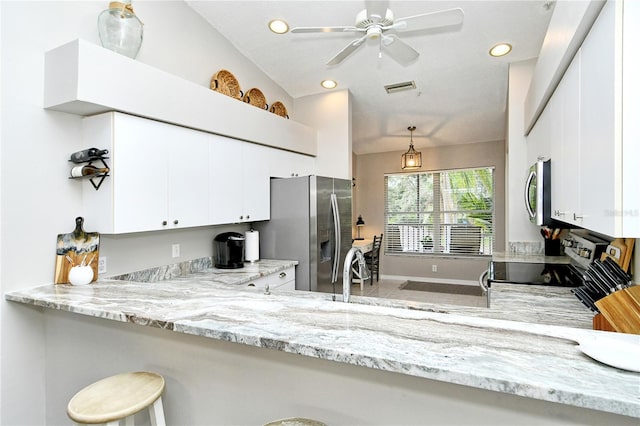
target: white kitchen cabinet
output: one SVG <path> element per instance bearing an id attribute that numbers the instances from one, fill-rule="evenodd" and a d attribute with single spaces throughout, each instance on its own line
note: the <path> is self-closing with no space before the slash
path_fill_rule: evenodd
<path id="1" fill-rule="evenodd" d="M 264 292 L 268 284 L 269 288 L 269 291 L 291 291 L 295 290 L 295 266 L 279 272 L 256 279 L 244 284 L 246 286 L 250 288 L 255 288 L 256 290 Z"/>
<path id="2" fill-rule="evenodd" d="M 551 112 L 554 122 L 551 128 L 551 156 L 552 218 L 571 224 L 577 224 L 573 214 L 580 204 L 580 193 L 577 189 L 580 185 L 580 163 L 579 159 L 580 149 L 579 115 L 580 107 L 580 52 L 577 53 L 550 101 L 553 107 Z"/>
<path id="3" fill-rule="evenodd" d="M 88 184 L 83 187 L 84 220 L 100 233 L 114 234 L 200 226 L 208 224 L 208 135 L 194 130 L 120 113 L 110 112 L 83 119 L 83 139 L 86 146 L 93 146 L 109 150 L 110 174 L 98 191 Z"/>
<path id="4" fill-rule="evenodd" d="M 271 149 L 260 145 L 240 141 L 211 134 L 211 141 L 208 155 L 210 171 L 209 178 L 209 219 L 212 224 L 250 222 L 269 219 L 270 213 L 270 191 L 268 161 L 268 154 Z"/>
<path id="5" fill-rule="evenodd" d="M 315 171 L 315 158 L 310 156 L 283 150 L 274 150 L 269 153 L 270 176 L 282 178 L 312 175 L 316 174 Z"/>
<path id="6" fill-rule="evenodd" d="M 552 159 L 552 211 L 556 219 L 613 237 L 640 237 L 640 191 L 636 190 L 640 179 L 640 124 L 640 104 L 638 93 L 640 69 L 640 56 L 635 41 L 640 36 L 636 23 L 640 21 L 640 2 L 626 0 L 606 3 L 553 96 L 555 106 L 560 102 L 563 106 L 554 125 L 556 133 L 561 128 L 560 150 L 555 149 Z"/>

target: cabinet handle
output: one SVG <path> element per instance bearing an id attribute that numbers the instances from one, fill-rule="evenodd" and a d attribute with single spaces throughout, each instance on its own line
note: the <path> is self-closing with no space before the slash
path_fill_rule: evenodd
<path id="1" fill-rule="evenodd" d="M 167 225 L 167 221 L 165 219 L 163 222 L 162 220 L 162 225 L 165 226 Z"/>
<path id="2" fill-rule="evenodd" d="M 281 272 L 279 275 L 280 278 L 283 278 L 287 276 L 288 275 L 284 272 Z"/>
<path id="3" fill-rule="evenodd" d="M 177 220 L 175 220 L 172 222 L 176 225 L 179 224 L 179 220 L 175 219 Z"/>
<path id="4" fill-rule="evenodd" d="M 251 287 L 255 287 L 255 284 L 253 283 L 249 283 L 248 286 Z"/>
<path id="5" fill-rule="evenodd" d="M 583 219 L 583 215 L 579 215 L 575 213 L 573 215 L 573 219 L 576 220 L 581 220 Z"/>

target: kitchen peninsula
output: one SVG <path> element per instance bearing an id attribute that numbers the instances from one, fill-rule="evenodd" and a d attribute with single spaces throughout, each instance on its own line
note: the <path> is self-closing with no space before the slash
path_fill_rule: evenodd
<path id="1" fill-rule="evenodd" d="M 640 374 L 625 371 L 599 363 L 583 354 L 571 339 L 582 337 L 596 338 L 604 333 L 588 330 L 591 315 L 565 288 L 539 290 L 533 286 L 510 286 L 494 288 L 495 301 L 491 309 L 397 302 L 389 301 L 386 306 L 377 306 L 371 299 L 354 297 L 355 303 L 332 302 L 331 295 L 305 292 L 270 292 L 247 290 L 244 277 L 233 280 L 216 270 L 206 269 L 156 282 L 145 282 L 105 279 L 88 286 L 48 285 L 6 294 L 8 300 L 43 308 L 53 327 L 90 321 L 80 327 L 103 329 L 104 321 L 63 313 L 50 313 L 52 309 L 130 324 L 115 327 L 124 333 L 132 332 L 148 338 L 188 345 L 209 346 L 201 339 L 227 342 L 225 348 L 236 343 L 261 348 L 242 355 L 247 365 L 275 357 L 287 357 L 287 363 L 319 362 L 301 360 L 299 355 L 334 362 L 324 366 L 349 378 L 350 369 L 366 367 L 369 375 L 384 374 L 375 369 L 413 377 L 413 386 L 429 388 L 454 384 L 453 394 L 464 395 L 468 387 L 495 392 L 479 398 L 509 398 L 513 395 L 525 397 L 527 402 L 508 400 L 508 405 L 544 404 L 544 413 L 579 407 L 591 410 L 578 410 L 580 423 L 589 418 L 633 424 L 640 418 Z M 164 364 L 161 357 L 153 367 L 168 377 L 167 418 L 184 418 L 180 407 L 193 405 L 186 395 L 179 395 L 184 375 L 206 374 L 197 370 L 200 360 L 189 359 L 189 371 L 180 371 L 174 364 Z M 360 406 L 347 414 L 325 409 L 321 400 L 316 407 L 306 407 L 306 411 L 289 414 L 315 416 L 331 424 L 374 422 Z M 224 376 L 206 377 L 206 381 L 235 380 Z M 106 356 L 118 356 L 120 348 L 113 348 Z M 568 305 L 577 307 L 573 314 L 565 312 Z M 286 264 L 271 265 L 276 269 L 291 266 Z M 548 333 L 566 338 L 542 336 Z M 455 412 L 448 421 L 456 422 Z M 62 329 L 53 334 L 64 334 Z"/>

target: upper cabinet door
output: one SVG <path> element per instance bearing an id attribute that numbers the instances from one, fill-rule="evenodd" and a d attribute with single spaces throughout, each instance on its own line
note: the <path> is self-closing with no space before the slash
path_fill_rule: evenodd
<path id="1" fill-rule="evenodd" d="M 613 4 L 606 4 L 581 47 L 580 74 L 580 133 L 581 147 L 580 151 L 581 177 L 579 191 L 581 195 L 581 211 L 575 213 L 580 226 L 612 236 L 615 232 L 614 216 L 610 213 L 616 206 L 616 177 L 618 173 L 615 127 L 616 100 L 615 91 L 616 80 L 615 51 L 615 24 Z"/>
<path id="2" fill-rule="evenodd" d="M 111 147 L 113 193 L 111 205 L 94 206 L 113 216 L 113 229 L 100 231 L 104 233 L 127 233 L 163 229 L 163 223 L 168 221 L 167 212 L 169 203 L 168 190 L 168 168 L 167 145 L 169 141 L 166 137 L 168 125 L 123 114 L 114 114 Z"/>
<path id="3" fill-rule="evenodd" d="M 168 163 L 168 191 L 169 203 L 168 216 L 168 227 L 191 227 L 209 225 L 209 168 L 208 159 L 210 135 L 202 132 L 170 125 L 166 137 L 168 141 L 167 147 Z"/>
<path id="4" fill-rule="evenodd" d="M 244 196 L 242 175 L 243 169 L 241 153 L 242 149 L 241 142 L 236 140 L 212 134 L 209 146 L 209 165 L 210 169 L 209 178 L 209 218 L 211 224 L 224 224 L 240 222 L 242 200 Z"/>
<path id="5" fill-rule="evenodd" d="M 210 185 L 209 216 L 211 224 L 222 224 L 248 222 L 268 219 L 270 214 L 269 156 L 270 148 L 219 136 L 213 136 L 209 151 L 210 175 L 209 179 Z"/>

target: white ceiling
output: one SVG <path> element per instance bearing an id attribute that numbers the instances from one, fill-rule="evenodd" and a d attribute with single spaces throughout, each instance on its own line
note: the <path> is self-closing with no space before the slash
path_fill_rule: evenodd
<path id="1" fill-rule="evenodd" d="M 349 26 L 354 24 L 356 14 L 364 8 L 364 1 L 264 1 L 187 1 L 186 2 L 237 48 L 294 98 L 325 92 L 320 86 L 320 81 L 328 78 L 338 81 L 338 89 L 350 89 L 353 101 L 353 151 L 357 154 L 407 150 L 409 138 L 408 125 L 417 126 L 413 139 L 416 148 L 500 140 L 505 136 L 508 63 L 537 57 L 552 13 L 552 4 L 545 0 L 453 1 L 389 1 L 389 7 L 397 18 L 458 7 L 464 10 L 464 23 L 454 28 L 397 33 L 401 39 L 419 52 L 421 56 L 410 65 L 402 66 L 387 55 L 378 60 L 378 47 L 369 41 L 339 65 L 327 67 L 326 62 L 358 35 L 352 33 L 274 34 L 268 30 L 267 23 L 274 18 L 285 19 L 291 26 Z M 382 86 L 411 80 L 415 81 L 418 89 L 388 95 Z M 513 52 L 502 59 L 488 56 L 489 48 L 499 42 L 507 42 L 513 45 Z"/>

